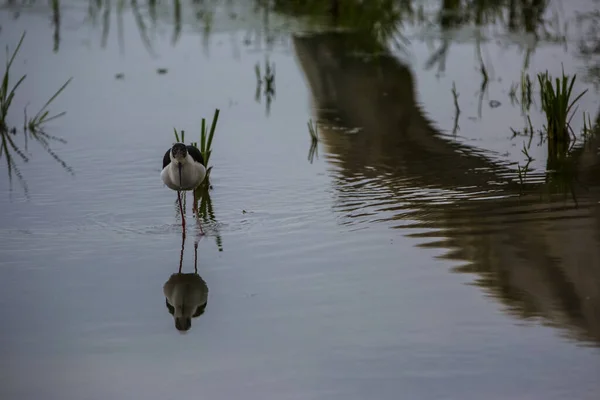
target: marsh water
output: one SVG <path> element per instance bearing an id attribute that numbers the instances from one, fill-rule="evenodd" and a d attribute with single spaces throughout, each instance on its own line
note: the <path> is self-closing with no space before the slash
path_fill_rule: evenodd
<path id="1" fill-rule="evenodd" d="M 598 119 L 600 3 L 593 1 L 548 2 L 540 18 L 537 41 L 526 28 L 504 29 L 499 18 L 477 25 L 468 21 L 448 27 L 437 20 L 441 1 L 413 1 L 414 18 L 403 21 L 396 40 L 370 54 L 362 33 L 328 27 L 291 10 L 265 10 L 250 1 L 161 2 L 59 1 L 2 2 L 0 44 L 14 49 L 23 31 L 27 32 L 11 74 L 12 83 L 27 73 L 8 114 L 15 125 L 21 124 L 25 106 L 31 115 L 70 77 L 74 79 L 49 108 L 67 114 L 47 124 L 46 131 L 67 141 L 50 143 L 61 164 L 34 139 L 27 140 L 28 163 L 18 162 L 21 178 L 0 174 L 0 398 L 5 399 L 516 399 L 597 399 L 600 387 L 600 142 L 594 137 L 577 143 L 562 162 L 550 159 L 545 142 L 512 133 L 545 120 L 535 103 L 528 114 L 510 93 L 523 72 L 541 72 L 578 74 L 573 92 L 587 90 L 572 121 L 575 132 L 582 130 L 582 110 Z M 211 190 L 202 235 L 191 214 L 191 195 L 187 196 L 186 233 L 184 240 L 175 194 L 160 182 L 161 158 L 174 141 L 173 128 L 186 130 L 186 141 L 199 141 L 201 118 L 211 119 L 216 107 L 220 112 L 211 158 Z M 176 329 L 162 287 L 180 267 L 186 273 L 198 272 L 209 289 L 206 309 L 184 334 Z M 309 120 L 318 124 L 318 151 L 310 153 Z M 272 73 L 274 85 L 257 82 Z M 482 61 L 488 80 L 483 86 Z"/>

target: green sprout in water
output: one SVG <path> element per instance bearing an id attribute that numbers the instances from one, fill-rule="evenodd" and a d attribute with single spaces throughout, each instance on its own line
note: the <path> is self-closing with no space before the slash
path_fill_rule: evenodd
<path id="1" fill-rule="evenodd" d="M 538 74 L 538 79 L 540 86 L 540 94 L 542 109 L 545 114 L 547 122 L 546 127 L 548 138 L 553 141 L 569 142 L 571 134 L 574 136 L 570 123 L 573 116 L 571 112 L 576 103 L 587 91 L 587 89 L 572 99 L 572 91 L 576 78 L 576 74 L 571 78 L 567 75 L 565 75 L 563 70 L 561 78 L 555 78 L 555 87 L 548 72 Z"/>

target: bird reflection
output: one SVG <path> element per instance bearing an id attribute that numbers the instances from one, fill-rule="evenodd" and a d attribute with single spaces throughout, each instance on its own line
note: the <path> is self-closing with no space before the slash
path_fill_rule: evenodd
<path id="1" fill-rule="evenodd" d="M 191 327 L 192 319 L 198 317 L 204 313 L 207 304 L 208 292 L 207 284 L 197 272 L 197 260 L 198 238 L 194 241 L 194 273 L 182 273 L 183 259 L 185 240 L 185 235 L 182 235 L 182 241 L 178 272 L 171 275 L 163 287 L 163 292 L 165 296 L 166 306 L 169 312 L 173 316 L 176 329 L 182 333 L 188 331 Z"/>

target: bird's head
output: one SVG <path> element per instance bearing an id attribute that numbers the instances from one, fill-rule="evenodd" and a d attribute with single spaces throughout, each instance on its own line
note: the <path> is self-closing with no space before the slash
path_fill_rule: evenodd
<path id="1" fill-rule="evenodd" d="M 189 317 L 176 317 L 175 320 L 175 326 L 177 330 L 181 332 L 185 332 L 189 330 L 191 327 L 191 318 Z"/>
<path id="2" fill-rule="evenodd" d="M 171 160 L 173 164 L 178 168 L 180 187 L 181 189 L 181 185 L 182 165 L 186 162 L 188 153 L 187 148 L 184 143 L 177 143 L 172 146 L 171 153 Z"/>
<path id="3" fill-rule="evenodd" d="M 185 163 L 188 153 L 186 145 L 182 143 L 177 143 L 172 146 L 171 153 L 171 158 L 172 162 L 174 162 L 178 164 L 182 164 Z"/>
<path id="4" fill-rule="evenodd" d="M 175 305 L 173 312 L 174 320 L 176 329 L 181 332 L 187 332 L 191 327 L 192 318 L 196 317 L 197 312 L 197 308 L 196 306 L 183 303 Z"/>

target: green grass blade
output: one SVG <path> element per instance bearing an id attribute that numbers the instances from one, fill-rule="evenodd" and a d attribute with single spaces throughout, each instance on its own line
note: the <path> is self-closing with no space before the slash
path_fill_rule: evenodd
<path id="1" fill-rule="evenodd" d="M 583 97 L 588 90 L 589 89 L 587 89 L 582 92 L 582 93 L 577 96 L 569 106 L 567 110 L 567 112 L 569 112 L 573 106 L 577 101 Z"/>
<path id="2" fill-rule="evenodd" d="M 36 116 L 43 112 L 50 104 L 53 100 L 54 101 L 67 86 L 72 80 L 74 78 L 69 78 L 58 90 L 45 104 L 40 110 Z"/>
<path id="3" fill-rule="evenodd" d="M 201 124 L 201 153 L 204 154 L 206 149 L 206 122 L 204 118 L 203 117 Z"/>
<path id="4" fill-rule="evenodd" d="M 6 68 L 7 66 L 7 70 L 9 70 L 16 56 L 19 51 L 25 37 L 26 33 L 27 32 L 23 32 L 19 41 L 10 59 L 7 63 Z"/>
<path id="5" fill-rule="evenodd" d="M 62 112 L 60 113 L 55 115 L 44 119 L 43 121 L 46 123 L 59 118 L 67 114 L 65 113 L 67 112 Z"/>
<path id="6" fill-rule="evenodd" d="M 20 86 L 25 79 L 27 75 L 23 75 L 15 85 L 10 92 L 12 94 L 14 94 L 19 86 Z"/>
<path id="7" fill-rule="evenodd" d="M 219 117 L 220 111 L 219 109 L 215 109 L 215 111 L 214 115 L 209 134 L 208 139 L 207 149 L 210 150 L 211 148 L 214 135 L 217 123 Z"/>

